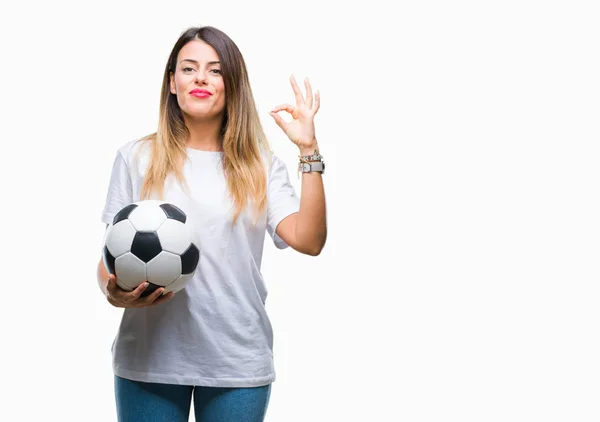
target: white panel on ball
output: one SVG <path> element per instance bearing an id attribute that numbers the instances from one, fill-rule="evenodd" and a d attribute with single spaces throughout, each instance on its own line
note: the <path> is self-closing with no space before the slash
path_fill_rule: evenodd
<path id="1" fill-rule="evenodd" d="M 169 219 L 163 223 L 157 232 L 158 237 L 163 251 L 167 251 L 181 256 L 189 247 L 191 242 L 191 235 L 189 227 L 185 224 L 173 219 Z"/>
<path id="2" fill-rule="evenodd" d="M 181 290 L 186 286 L 193 276 L 193 272 L 192 274 L 186 274 L 182 275 L 176 280 L 165 288 L 165 293 L 168 293 L 172 291 L 176 293 Z"/>
<path id="3" fill-rule="evenodd" d="M 135 230 L 128 220 L 122 220 L 110 228 L 110 235 L 107 235 L 107 240 L 106 245 L 112 256 L 116 258 L 130 251 L 133 240 L 136 232 Z"/>
<path id="4" fill-rule="evenodd" d="M 126 253 L 127 254 L 122 255 L 115 260 L 115 270 L 117 278 L 117 284 L 121 287 L 127 290 L 135 289 L 141 282 L 146 281 L 146 264 L 130 252 Z"/>
<path id="5" fill-rule="evenodd" d="M 108 224 L 106 227 L 104 235 L 102 244 L 105 246 L 107 245 L 107 240 L 110 235 L 110 233 L 112 229 L 112 224 Z"/>
<path id="6" fill-rule="evenodd" d="M 152 283 L 162 286 L 165 286 L 171 283 L 178 278 L 181 274 L 182 269 L 180 256 L 167 252 L 163 251 L 146 264 L 147 273 L 147 280 Z"/>
<path id="7" fill-rule="evenodd" d="M 156 231 L 163 223 L 167 218 L 165 213 L 158 205 L 164 202 L 153 200 L 147 200 L 135 203 L 138 205 L 131 213 L 128 218 L 134 228 L 138 231 Z"/>

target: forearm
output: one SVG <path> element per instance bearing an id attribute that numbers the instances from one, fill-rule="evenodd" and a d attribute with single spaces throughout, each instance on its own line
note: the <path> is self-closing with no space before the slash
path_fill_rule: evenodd
<path id="1" fill-rule="evenodd" d="M 296 238 L 300 244 L 307 245 L 307 249 L 310 250 L 312 255 L 318 255 L 325 245 L 327 234 L 326 211 L 326 206 L 323 179 L 323 175 L 319 172 L 308 172 L 302 174 L 301 196 L 300 201 L 300 207 L 296 222 L 295 232 Z M 314 145 L 309 148 L 299 150 L 301 155 L 312 155 L 319 148 L 315 140 Z"/>
<path id="2" fill-rule="evenodd" d="M 102 260 L 100 260 L 97 270 L 97 278 L 98 284 L 101 290 L 105 296 L 107 295 L 108 273 L 106 269 Z"/>

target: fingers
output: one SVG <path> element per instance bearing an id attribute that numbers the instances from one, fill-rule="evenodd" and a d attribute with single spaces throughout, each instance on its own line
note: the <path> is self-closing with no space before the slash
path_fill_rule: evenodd
<path id="1" fill-rule="evenodd" d="M 287 124 L 283 118 L 277 114 L 280 111 L 285 111 L 291 114 L 293 119 L 295 119 L 298 117 L 298 113 L 297 108 L 289 104 L 282 104 L 275 107 L 271 110 L 270 114 L 274 119 L 277 125 L 286 132 Z"/>
<path id="2" fill-rule="evenodd" d="M 138 299 L 143 293 L 149 285 L 149 283 L 148 282 L 145 282 L 141 283 L 130 293 L 133 299 L 134 300 Z"/>
<path id="3" fill-rule="evenodd" d="M 119 287 L 116 283 L 116 278 L 114 274 L 109 274 L 107 289 L 108 294 L 107 297 L 108 301 L 115 306 L 136 308 L 156 305 L 168 301 L 174 296 L 173 292 L 168 293 L 163 295 L 165 288 L 163 287 L 158 288 L 147 296 L 145 297 L 140 297 L 150 284 L 147 282 L 140 283 L 133 291 L 127 291 Z"/>
<path id="4" fill-rule="evenodd" d="M 315 94 L 314 105 L 313 112 L 315 113 L 319 110 L 320 106 L 320 92 L 317 90 Z"/>
<path id="5" fill-rule="evenodd" d="M 313 116 L 317 112 L 320 107 L 320 94 L 318 90 L 313 94 L 312 87 L 308 78 L 303 79 L 306 91 L 306 100 L 305 100 L 295 79 L 294 75 L 291 75 L 290 80 L 295 95 L 297 108 L 293 107 L 288 104 L 281 105 L 274 108 L 273 112 L 284 110 L 293 115 L 294 119 L 298 117 L 293 114 L 302 104 L 306 104 L 307 108 L 313 112 Z"/>
<path id="6" fill-rule="evenodd" d="M 274 119 L 276 123 L 282 130 L 286 131 L 287 124 L 283 118 L 275 112 L 271 110 L 270 114 Z"/>
<path id="7" fill-rule="evenodd" d="M 109 274 L 107 286 L 107 292 L 109 296 L 113 298 L 117 297 L 118 294 L 120 289 L 117 285 L 116 282 L 116 276 L 113 274 Z"/>
<path id="8" fill-rule="evenodd" d="M 305 78 L 304 81 L 306 92 L 306 103 L 309 109 L 311 109 L 313 105 L 313 95 L 311 86 L 309 81 L 308 78 Z"/>
<path id="9" fill-rule="evenodd" d="M 107 286 L 107 293 L 106 298 L 108 302 L 117 307 L 124 307 L 123 294 L 123 290 L 116 283 L 116 276 L 113 274 L 109 274 Z"/>
<path id="10" fill-rule="evenodd" d="M 109 274 L 107 283 L 106 292 L 106 300 L 110 303 L 114 305 L 113 301 L 114 295 L 114 291 L 116 286 L 115 281 L 115 276 L 111 274 Z"/>
<path id="11" fill-rule="evenodd" d="M 121 303 L 129 303 L 137 300 L 147 287 L 149 283 L 140 283 L 133 291 L 129 291 L 120 287 L 116 282 L 116 275 L 110 274 L 107 286 L 107 290 L 111 298 Z"/>
<path id="12" fill-rule="evenodd" d="M 150 306 L 152 306 L 160 304 L 169 300 L 173 298 L 174 294 L 174 292 L 170 292 L 168 293 L 163 295 L 159 297 L 159 298 L 152 302 Z"/>
<path id="13" fill-rule="evenodd" d="M 153 306 L 165 302 L 173 297 L 173 293 L 171 292 L 163 295 L 165 288 L 162 287 L 157 289 L 146 297 L 139 300 L 142 302 L 142 306 Z"/>
<path id="14" fill-rule="evenodd" d="M 162 294 L 164 292 L 165 288 L 161 287 L 159 288 L 158 288 L 153 292 L 144 298 L 143 300 L 148 303 L 151 303 L 158 299 Z"/>
<path id="15" fill-rule="evenodd" d="M 107 290 L 110 291 L 115 289 L 116 285 L 116 278 L 113 274 L 109 274 L 107 286 Z"/>
<path id="16" fill-rule="evenodd" d="M 302 94 L 296 82 L 295 77 L 291 74 L 290 80 L 292 87 L 293 90 L 295 95 L 297 107 L 304 103 L 304 99 Z"/>
<path id="17" fill-rule="evenodd" d="M 295 107 L 289 104 L 282 104 L 273 108 L 271 111 L 276 113 L 280 111 L 286 111 L 291 114 L 292 114 L 295 109 Z"/>
<path id="18" fill-rule="evenodd" d="M 166 289 L 163 287 L 158 288 L 151 293 L 144 297 L 140 297 L 143 292 L 148 288 L 149 284 L 148 282 L 144 282 L 139 285 L 132 293 L 128 294 L 130 297 L 129 302 L 133 304 L 137 307 L 141 307 L 153 305 L 164 302 L 172 297 L 172 295 L 162 295 Z"/>

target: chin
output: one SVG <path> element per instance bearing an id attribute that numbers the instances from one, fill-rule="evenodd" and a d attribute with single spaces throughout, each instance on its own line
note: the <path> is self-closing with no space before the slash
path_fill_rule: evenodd
<path id="1" fill-rule="evenodd" d="M 224 110 L 219 111 L 215 112 L 214 110 L 202 108 L 203 107 L 198 107 L 198 108 L 183 110 L 182 111 L 189 116 L 195 118 L 214 118 L 220 116 L 218 115 L 223 115 L 224 111 Z"/>
<path id="2" fill-rule="evenodd" d="M 195 111 L 191 112 L 187 111 L 184 111 L 184 114 L 188 117 L 194 119 L 213 119 L 219 116 L 221 114 L 217 113 L 210 113 Z"/>

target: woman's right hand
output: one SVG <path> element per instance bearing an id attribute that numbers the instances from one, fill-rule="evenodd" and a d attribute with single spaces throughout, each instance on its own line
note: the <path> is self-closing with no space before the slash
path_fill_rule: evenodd
<path id="1" fill-rule="evenodd" d="M 116 283 L 116 278 L 114 274 L 110 274 L 108 280 L 106 297 L 109 303 L 116 307 L 129 308 L 139 308 L 157 305 L 171 299 L 174 294 L 173 292 L 163 295 L 165 288 L 159 288 L 147 296 L 143 297 L 140 297 L 149 284 L 145 283 L 141 283 L 137 288 L 132 291 L 127 291 L 119 287 Z"/>

